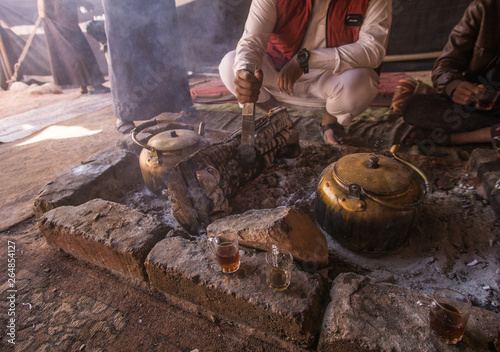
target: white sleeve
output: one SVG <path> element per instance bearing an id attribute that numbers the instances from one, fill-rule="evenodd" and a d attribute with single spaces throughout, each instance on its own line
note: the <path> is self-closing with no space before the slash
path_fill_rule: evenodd
<path id="1" fill-rule="evenodd" d="M 267 45 L 275 25 L 277 17 L 277 0 L 253 0 L 250 8 L 248 17 L 244 28 L 244 32 L 238 43 L 236 50 L 236 56 L 234 68 L 236 71 L 243 68 L 248 63 L 253 63 L 258 65 L 258 67 L 262 67 L 262 62 L 267 49 Z"/>
<path id="2" fill-rule="evenodd" d="M 334 48 L 323 48 L 310 50 L 309 67 L 313 69 L 327 69 L 332 70 L 334 74 L 339 74 L 349 69 L 356 68 L 378 68 L 385 56 L 392 19 L 392 0 L 371 0 L 368 6 L 359 34 L 359 39 L 354 43 L 341 46 Z"/>

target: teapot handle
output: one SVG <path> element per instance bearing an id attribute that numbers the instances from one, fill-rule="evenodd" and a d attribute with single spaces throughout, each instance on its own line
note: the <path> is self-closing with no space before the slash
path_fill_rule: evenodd
<path id="1" fill-rule="evenodd" d="M 131 132 L 132 140 L 137 144 L 143 148 L 150 150 L 152 152 L 156 152 L 154 148 L 148 145 L 143 143 L 137 139 L 137 134 L 147 128 L 155 126 L 159 124 L 169 124 L 178 126 L 182 126 L 183 128 L 193 130 L 193 127 L 190 125 L 176 121 L 170 120 L 160 120 L 154 119 L 144 123 L 134 128 Z M 198 134 L 202 136 L 204 135 L 204 131 L 205 125 L 202 121 L 198 127 Z"/>
<path id="2" fill-rule="evenodd" d="M 423 198 L 412 205 L 417 205 L 421 203 L 427 199 L 432 191 L 432 189 L 431 185 L 426 176 L 421 170 L 414 165 L 400 157 L 396 154 L 397 151 L 399 147 L 399 145 L 393 145 L 390 150 L 390 152 L 394 158 L 396 160 L 402 163 L 417 173 L 422 179 L 424 183 L 425 187 L 425 193 Z"/>

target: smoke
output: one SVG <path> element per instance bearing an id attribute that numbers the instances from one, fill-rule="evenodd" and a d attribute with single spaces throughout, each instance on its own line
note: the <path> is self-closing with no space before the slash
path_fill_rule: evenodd
<path id="1" fill-rule="evenodd" d="M 182 49 L 186 64 L 189 70 L 196 72 L 205 69 L 216 68 L 225 54 L 230 51 L 235 49 L 237 42 L 242 35 L 251 0 L 196 0 L 177 7 L 182 44 Z"/>

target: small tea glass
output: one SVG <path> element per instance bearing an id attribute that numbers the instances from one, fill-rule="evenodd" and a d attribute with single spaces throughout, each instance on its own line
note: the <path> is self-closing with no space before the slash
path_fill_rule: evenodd
<path id="1" fill-rule="evenodd" d="M 476 107 L 478 110 L 487 111 L 491 110 L 496 101 L 500 95 L 500 90 L 498 90 L 493 87 L 489 86 L 485 86 L 480 94 L 477 95 L 476 100 Z"/>
<path id="2" fill-rule="evenodd" d="M 266 257 L 266 261 L 267 283 L 271 288 L 277 291 L 281 291 L 286 290 L 289 286 L 291 281 L 291 277 L 293 265 L 293 257 L 289 251 L 285 249 L 277 247 L 276 245 L 272 245 L 271 250 L 267 252 Z"/>
<path id="3" fill-rule="evenodd" d="M 456 344 L 462 340 L 472 308 L 472 304 L 468 298 L 459 292 L 451 289 L 444 288 L 435 290 L 433 294 L 433 299 L 430 305 L 424 303 L 419 300 L 419 305 L 428 305 L 429 307 L 429 325 L 433 333 L 439 338 L 448 344 Z"/>
<path id="4" fill-rule="evenodd" d="M 229 232 L 231 233 L 222 233 L 208 239 L 208 243 L 209 247 L 216 257 L 218 265 L 220 269 L 223 273 L 234 273 L 239 269 L 240 265 L 240 257 L 239 252 L 238 237 L 236 233 Z"/>

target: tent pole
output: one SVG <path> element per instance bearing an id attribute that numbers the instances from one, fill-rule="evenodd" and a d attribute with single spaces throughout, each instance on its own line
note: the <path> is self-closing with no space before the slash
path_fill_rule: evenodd
<path id="1" fill-rule="evenodd" d="M 33 29 L 33 30 L 29 37 L 17 62 L 14 66 L 14 72 L 9 81 L 8 80 L 9 86 L 9 90 L 12 83 L 16 82 L 19 69 L 27 54 L 33 40 L 39 27 L 41 22 L 41 18 L 39 17 L 38 17 Z"/>
<path id="2" fill-rule="evenodd" d="M 10 63 L 8 58 L 4 44 L 3 39 L 0 34 L 0 52 L 2 56 L 2 68 L 6 75 L 6 77 L 12 77 L 12 72 L 10 67 Z"/>
<path id="3" fill-rule="evenodd" d="M 418 60 L 431 59 L 435 59 L 441 55 L 442 51 L 434 51 L 436 52 L 418 53 L 414 54 L 392 55 L 388 55 L 384 58 L 383 62 L 388 62 L 409 61 Z"/>

